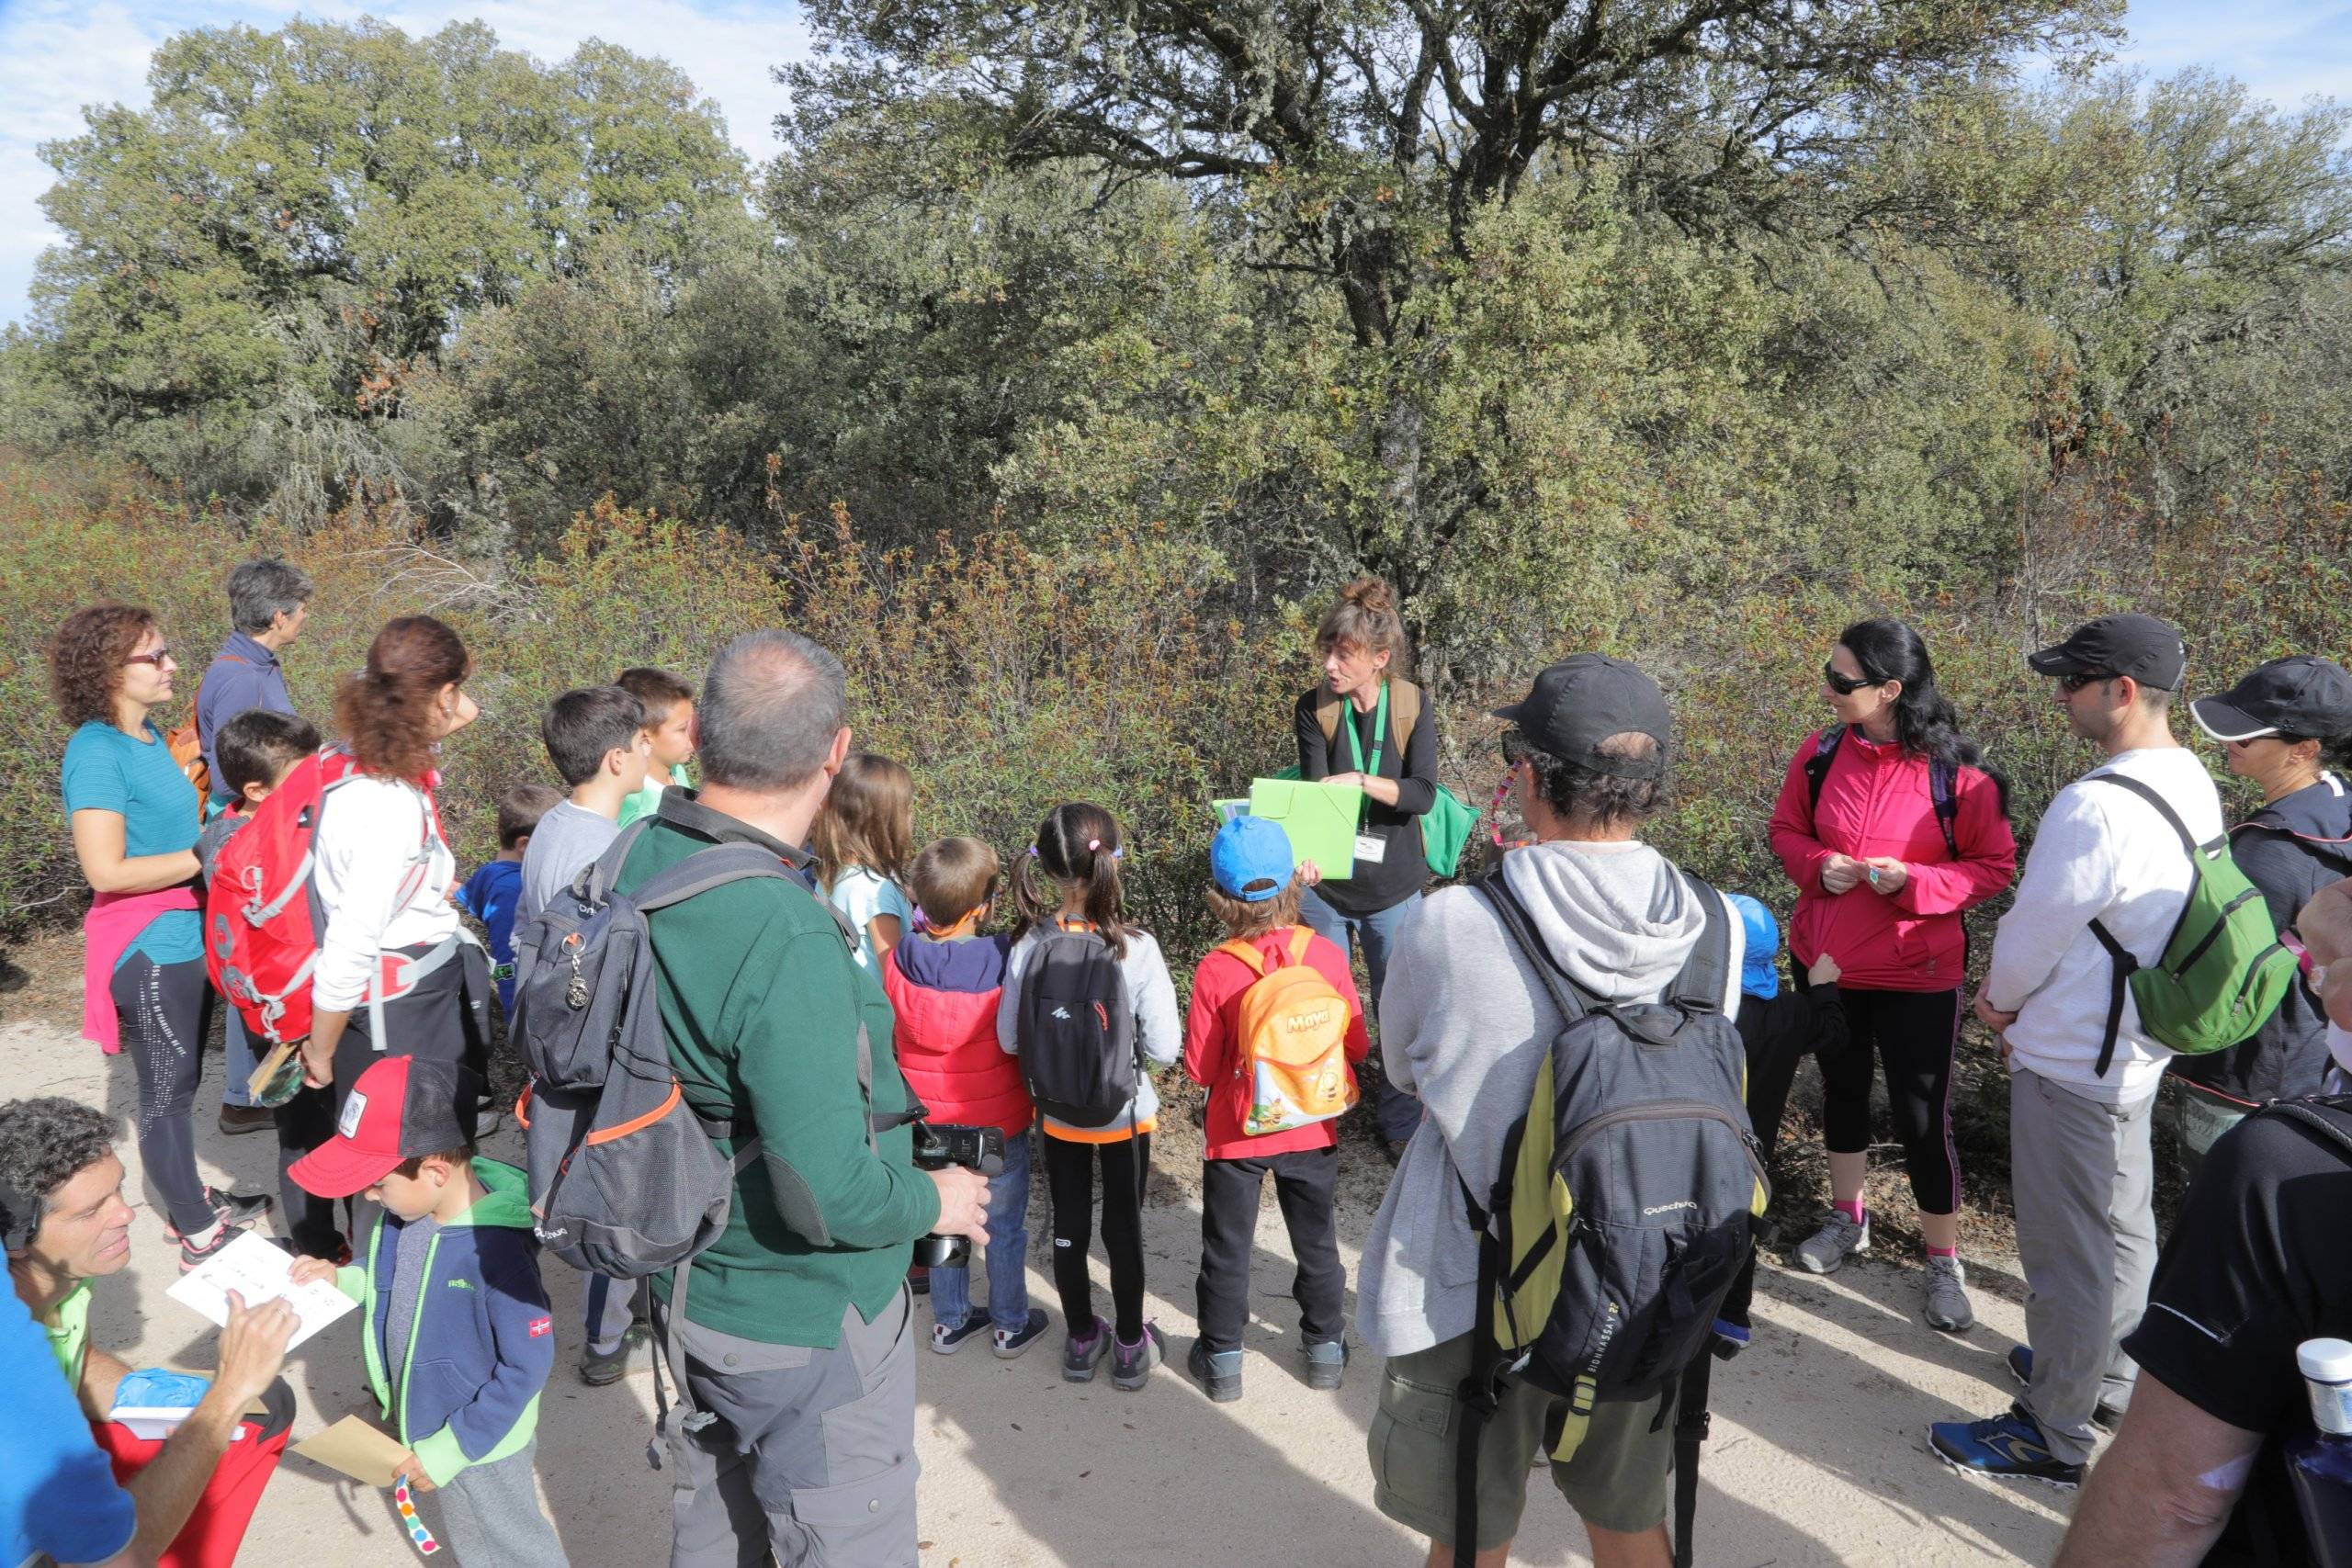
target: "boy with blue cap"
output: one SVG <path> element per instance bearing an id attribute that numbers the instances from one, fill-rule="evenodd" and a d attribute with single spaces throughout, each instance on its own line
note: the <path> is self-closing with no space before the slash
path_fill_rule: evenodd
<path id="1" fill-rule="evenodd" d="M 1202 1256 L 1196 1292 L 1199 1330 L 1187 1368 L 1216 1403 L 1239 1398 L 1250 1272 L 1261 1185 L 1271 1174 L 1298 1265 L 1292 1293 L 1301 1307 L 1301 1345 L 1310 1388 L 1339 1389 L 1344 1368 L 1344 1269 L 1337 1249 L 1334 1211 L 1339 1115 L 1358 1100 L 1354 1072 L 1370 1047 L 1347 953 L 1299 921 L 1300 886 L 1289 838 L 1272 820 L 1244 816 L 1227 823 L 1212 840 L 1207 901 L 1229 939 L 1203 959 L 1194 976 L 1183 1060 L 1189 1077 L 1206 1088 Z"/>

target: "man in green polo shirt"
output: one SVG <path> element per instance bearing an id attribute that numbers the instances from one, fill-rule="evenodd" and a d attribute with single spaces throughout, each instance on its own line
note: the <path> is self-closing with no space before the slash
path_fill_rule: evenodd
<path id="1" fill-rule="evenodd" d="M 133 1369 L 87 1340 L 92 1280 L 119 1272 L 130 1261 L 129 1232 L 135 1213 L 122 1197 L 125 1169 L 112 1150 L 113 1124 L 102 1112 L 61 1097 L 44 1097 L 0 1104 L 0 1190 L 11 1194 L 7 1262 L 14 1292 L 48 1336 L 63 1379 L 79 1401 L 98 1443 L 128 1474 L 123 1483 L 136 1503 L 138 1524 L 132 1554 L 148 1562 L 170 1548 L 178 1562 L 227 1568 L 284 1445 L 293 1412 L 292 1394 L 277 1379 L 297 1318 L 282 1298 L 247 1308 L 232 1293 L 230 1320 L 220 1335 L 219 1368 L 196 1409 L 161 1443 L 140 1439 L 109 1420 L 118 1385 Z M 268 1408 L 266 1417 L 246 1415 L 257 1402 Z"/>
<path id="2" fill-rule="evenodd" d="M 892 1049 L 889 1005 L 826 908 L 795 881 L 758 878 L 725 885 L 649 919 L 671 1061 L 697 1113 L 756 1128 L 763 1153 L 739 1175 L 726 1232 L 695 1260 L 680 1342 L 692 1403 L 714 1420 L 673 1424 L 673 1568 L 733 1568 L 774 1551 L 786 1567 L 893 1568 L 914 1562 L 913 1345 L 905 1280 L 913 1239 L 933 1231 L 985 1240 L 986 1180 L 972 1171 L 916 1169 L 910 1129 L 869 1130 L 909 1106 Z M 667 789 L 616 880 L 624 894 L 696 851 L 719 843 L 756 843 L 797 871 L 808 859 L 800 847 L 849 749 L 843 671 L 829 652 L 794 633 L 762 630 L 735 638 L 714 660 L 694 721 L 705 787 Z M 666 1319 L 672 1278 L 654 1278 L 657 1313 Z M 867 1035 L 871 1089 L 861 1085 L 860 1023 Z"/>

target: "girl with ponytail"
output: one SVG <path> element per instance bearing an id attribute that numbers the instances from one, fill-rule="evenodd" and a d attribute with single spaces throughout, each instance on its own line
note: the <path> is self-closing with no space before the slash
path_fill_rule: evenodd
<path id="1" fill-rule="evenodd" d="M 1834 958 L 1850 1032 L 1848 1048 L 1821 1065 L 1834 1211 L 1795 1253 L 1804 1268 L 1824 1274 L 1870 1246 L 1863 1190 L 1868 1164 L 1873 1057 L 1883 1063 L 1895 1134 L 1903 1146 L 1925 1247 L 1924 1315 L 1933 1328 L 1959 1332 L 1974 1322 L 1957 1254 L 1958 1168 L 1950 1100 L 1967 953 L 1962 914 L 2008 887 L 2017 862 L 2004 783 L 1961 729 L 1918 632 L 1898 619 L 1874 618 L 1847 627 L 1830 651 L 1820 690 L 1836 723 L 1807 737 L 1790 764 L 1769 831 L 1773 847 L 1798 890 L 1789 946 L 1800 974 L 1826 956 Z"/>
<path id="2" fill-rule="evenodd" d="M 1106 1353 L 1112 1359 L 1114 1382 L 1124 1391 L 1140 1389 L 1165 1352 L 1159 1325 L 1144 1318 L 1145 1269 L 1139 1209 L 1159 1102 L 1148 1072 L 1138 1068 L 1136 1100 L 1102 1125 L 1079 1126 L 1040 1114 L 1054 1237 L 1053 1268 L 1068 1330 L 1062 1370 L 1066 1382 L 1089 1382 Z M 1019 1055 L 1025 987 L 1044 941 L 1060 931 L 1091 931 L 1119 966 L 1121 1004 L 1131 1011 L 1137 1052 L 1149 1062 L 1164 1066 L 1176 1062 L 1183 1042 L 1172 980 L 1154 937 L 1125 919 L 1120 875 L 1121 834 L 1114 817 L 1101 806 L 1071 802 L 1050 811 L 1012 873 L 1012 892 L 1019 919 L 1006 966 L 997 1021 L 999 1044 L 1009 1055 Z M 1102 1237 L 1110 1267 L 1115 1322 L 1106 1322 L 1095 1314 L 1088 1268 L 1099 1165 Z"/>

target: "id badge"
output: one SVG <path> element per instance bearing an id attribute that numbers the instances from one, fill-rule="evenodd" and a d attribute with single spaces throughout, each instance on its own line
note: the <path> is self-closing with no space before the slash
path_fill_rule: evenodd
<path id="1" fill-rule="evenodd" d="M 1385 863 L 1385 835 L 1374 832 L 1361 832 L 1356 835 L 1354 844 L 1354 860 L 1360 863 L 1379 864 Z"/>

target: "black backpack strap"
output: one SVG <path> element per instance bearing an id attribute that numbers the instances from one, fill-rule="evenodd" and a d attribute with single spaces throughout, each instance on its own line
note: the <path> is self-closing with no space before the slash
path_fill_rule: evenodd
<path id="1" fill-rule="evenodd" d="M 1533 967 L 1564 1019 L 1570 1024 L 1585 1016 L 1593 1004 L 1585 998 L 1581 988 L 1561 970 L 1533 930 L 1532 919 L 1515 894 L 1510 889 L 1502 867 L 1498 865 L 1490 874 L 1470 885 L 1474 891 L 1487 898 L 1508 938 Z"/>
<path id="2" fill-rule="evenodd" d="M 1731 977 L 1730 953 L 1730 917 L 1721 894 L 1703 880 L 1689 873 L 1680 872 L 1685 886 L 1701 905 L 1705 924 L 1700 938 L 1665 998 L 1689 1011 L 1721 1013 Z"/>
<path id="3" fill-rule="evenodd" d="M 643 833 L 650 818 L 642 818 L 622 830 L 599 856 L 572 880 L 571 890 L 578 899 L 592 908 L 602 904 L 609 898 L 626 861 Z"/>
<path id="4" fill-rule="evenodd" d="M 1703 1348 L 1680 1374 L 1674 1432 L 1674 1518 L 1672 1545 L 1674 1568 L 1693 1568 L 1699 1468 L 1702 1448 L 1711 1434 L 1711 1418 L 1708 1406 L 1712 1367 L 1714 1357 Z"/>
<path id="5" fill-rule="evenodd" d="M 1478 1238 L 1479 1258 L 1470 1370 L 1458 1388 L 1454 1465 L 1455 1517 L 1454 1568 L 1475 1568 L 1477 1551 L 1478 1509 L 1477 1487 L 1479 1454 L 1484 1430 L 1498 1408 L 1503 1365 L 1494 1329 L 1494 1309 L 1502 1274 L 1500 1246 L 1487 1214 L 1457 1169 L 1456 1173 L 1469 1220 Z M 1499 881 L 1499 871 L 1486 881 Z"/>
<path id="6" fill-rule="evenodd" d="M 695 852 L 639 885 L 628 897 L 641 915 L 670 908 L 729 883 L 750 879 L 772 879 L 797 885 L 797 881 L 773 852 L 748 843 L 723 843 Z M 602 872 L 605 861 L 600 859 L 596 871 Z M 635 833 L 640 822 L 627 831 Z"/>
<path id="7" fill-rule="evenodd" d="M 2293 1101 L 2274 1101 L 2255 1113 L 2290 1117 L 2312 1129 L 2338 1146 L 2348 1160 L 2352 1160 L 2352 1133 L 2318 1111 L 2314 1104 Z M 2317 1100 L 2316 1104 L 2324 1104 L 2339 1110 L 2352 1109 L 2343 1097 Z"/>
<path id="8" fill-rule="evenodd" d="M 1817 809 L 1829 771 L 1845 736 L 1847 727 L 1841 724 L 1828 727 L 1820 732 L 1813 754 L 1805 760 L 1804 771 L 1808 784 L 1808 807 L 1809 818 Z"/>
<path id="9" fill-rule="evenodd" d="M 1962 858 L 1956 833 L 1958 770 L 1957 765 L 1941 758 L 1930 759 L 1929 777 L 1932 808 L 1950 856 L 1954 862 Z"/>

